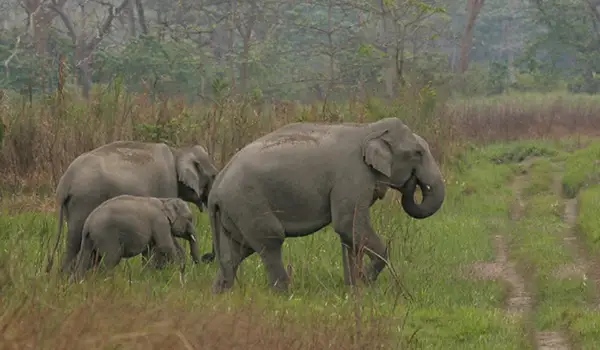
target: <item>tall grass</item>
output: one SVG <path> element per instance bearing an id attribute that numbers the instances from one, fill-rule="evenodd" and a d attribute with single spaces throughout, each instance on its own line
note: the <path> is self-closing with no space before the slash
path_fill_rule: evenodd
<path id="1" fill-rule="evenodd" d="M 390 116 L 400 117 L 412 129 L 427 139 L 438 161 L 444 163 L 467 141 L 485 144 L 496 141 L 557 136 L 576 133 L 594 134 L 600 127 L 600 97 L 563 94 L 509 95 L 497 98 L 449 101 L 442 95 L 423 89 L 404 91 L 396 101 L 390 102 L 371 98 L 361 102 L 353 100 L 343 103 L 314 103 L 306 106 L 292 101 L 232 100 L 225 98 L 208 103 L 198 102 L 191 103 L 178 97 L 164 98 L 147 93 L 137 94 L 129 93 L 119 86 L 110 85 L 94 93 L 90 100 L 83 100 L 75 94 L 68 94 L 28 97 L 3 93 L 0 98 L 0 114 L 4 129 L 0 146 L 0 171 L 4 187 L 20 193 L 34 188 L 43 192 L 52 191 L 62 173 L 73 159 L 82 153 L 109 142 L 121 139 L 166 142 L 173 145 L 201 144 L 206 147 L 218 166 L 222 166 L 237 150 L 258 137 L 288 123 L 301 121 L 336 122 L 367 122 Z"/>

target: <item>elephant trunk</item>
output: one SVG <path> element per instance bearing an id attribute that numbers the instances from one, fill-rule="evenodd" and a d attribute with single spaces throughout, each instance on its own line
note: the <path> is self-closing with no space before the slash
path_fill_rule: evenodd
<path id="1" fill-rule="evenodd" d="M 401 202 L 404 210 L 407 214 L 416 219 L 422 219 L 431 216 L 439 210 L 445 198 L 445 187 L 442 179 L 433 183 L 426 183 L 422 181 L 416 176 L 412 176 L 402 191 L 402 200 Z M 414 194 L 417 184 L 421 190 L 423 198 L 421 203 L 417 204 L 414 198 Z"/>
<path id="2" fill-rule="evenodd" d="M 190 222 L 187 223 L 186 232 L 186 237 L 188 241 L 191 241 L 196 242 L 196 234 L 194 225 Z"/>

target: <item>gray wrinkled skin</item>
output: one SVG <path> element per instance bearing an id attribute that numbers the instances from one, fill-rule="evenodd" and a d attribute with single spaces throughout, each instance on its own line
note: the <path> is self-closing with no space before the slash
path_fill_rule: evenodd
<path id="1" fill-rule="evenodd" d="M 412 217 L 420 219 L 429 217 L 441 208 L 445 195 L 443 177 L 426 141 L 414 133 L 397 118 L 387 118 L 371 124 L 337 124 L 295 123 L 287 125 L 251 143 L 238 152 L 221 171 L 216 178 L 208 198 L 208 210 L 213 232 L 213 242 L 220 266 L 213 285 L 213 293 L 219 293 L 232 287 L 238 266 L 247 257 L 255 252 L 259 254 L 267 272 L 270 286 L 279 291 L 287 290 L 289 278 L 281 260 L 281 246 L 285 237 L 298 237 L 311 234 L 330 224 L 340 237 L 344 254 L 344 277 L 347 284 L 355 284 L 355 262 L 358 252 L 358 243 L 364 244 L 371 261 L 362 279 L 366 282 L 373 282 L 386 264 L 387 248 L 371 226 L 369 207 L 384 195 L 388 187 L 402 192 L 402 205 L 405 212 Z M 414 195 L 417 185 L 422 189 L 424 199 L 419 205 L 415 202 Z"/>
<path id="2" fill-rule="evenodd" d="M 61 272 L 68 272 L 73 266 L 73 262 L 80 248 L 82 228 L 88 215 L 105 200 L 124 194 L 147 197 L 159 197 L 164 198 L 177 197 L 194 204 L 202 211 L 202 206 L 206 204 L 208 193 L 218 172 L 205 149 L 199 145 L 178 149 L 172 148 L 163 143 L 150 143 L 127 141 L 117 141 L 99 147 L 76 158 L 69 166 L 61 178 L 57 187 L 56 194 L 58 209 L 58 234 L 54 249 L 48 261 L 47 272 L 52 266 L 54 253 L 58 246 L 62 231 L 62 217 L 64 212 L 67 223 L 67 246 L 61 264 Z M 195 263 L 200 260 L 196 243 L 190 241 L 190 252 Z M 212 261 L 214 253 L 210 252 L 201 257 L 203 261 Z M 178 249 L 182 249 L 176 241 Z"/>
<path id="3" fill-rule="evenodd" d="M 178 237 L 191 241 L 196 241 L 192 212 L 184 201 L 178 198 L 162 198 L 121 195 L 109 199 L 93 210 L 84 223 L 80 248 L 76 260 L 76 278 L 82 278 L 87 270 L 95 266 L 102 256 L 101 266 L 105 269 L 112 269 L 124 258 L 129 258 L 142 254 L 153 263 L 155 267 L 163 268 L 165 262 L 172 262 L 178 256 L 183 265 L 186 257 L 176 247 L 174 238 Z M 154 256 L 149 256 L 152 251 Z"/>

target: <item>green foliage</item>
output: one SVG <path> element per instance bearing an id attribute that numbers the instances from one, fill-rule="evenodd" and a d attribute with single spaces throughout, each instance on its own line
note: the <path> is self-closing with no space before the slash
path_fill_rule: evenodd
<path id="1" fill-rule="evenodd" d="M 184 41 L 180 42 L 170 42 L 160 41 L 153 37 L 147 36 L 143 36 L 130 40 L 124 48 L 118 52 L 103 50 L 97 53 L 95 64 L 102 69 L 96 69 L 95 80 L 110 82 L 116 76 L 122 77 L 124 84 L 134 90 L 140 91 L 148 89 L 154 93 L 171 94 L 185 94 L 193 96 L 200 93 L 202 78 L 206 73 L 205 59 L 194 50 L 192 45 Z"/>
<path id="2" fill-rule="evenodd" d="M 523 195 L 528 196 L 541 195 L 555 192 L 557 190 L 553 187 L 555 179 L 555 169 L 551 160 L 545 157 L 535 159 L 532 163 L 529 170 L 530 176 L 530 180 L 528 186 L 523 189 Z"/>
<path id="3" fill-rule="evenodd" d="M 506 144 L 501 144 L 490 146 L 486 152 L 488 159 L 495 164 L 516 163 L 522 162 L 524 160 L 529 157 L 544 156 L 555 156 L 558 152 L 551 144 L 534 141 L 529 141 L 527 142 L 514 142 Z"/>
<path id="4" fill-rule="evenodd" d="M 600 184 L 593 184 L 586 188 L 581 190 L 579 197 L 579 203 L 580 211 L 577 222 L 578 228 L 587 242 L 592 248 L 595 254 L 600 253 L 600 215 L 597 214 L 600 212 Z"/>
<path id="5" fill-rule="evenodd" d="M 489 76 L 487 80 L 488 84 L 487 89 L 489 95 L 499 94 L 503 93 L 509 84 L 509 67 L 506 62 L 492 62 L 489 69 Z"/>

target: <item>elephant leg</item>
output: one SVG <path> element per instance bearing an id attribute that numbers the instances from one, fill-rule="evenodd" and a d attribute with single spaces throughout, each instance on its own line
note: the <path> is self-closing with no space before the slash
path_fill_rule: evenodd
<path id="1" fill-rule="evenodd" d="M 370 264 L 366 270 L 366 275 L 362 278 L 370 283 L 375 281 L 380 273 L 384 269 L 387 264 L 388 254 L 388 250 L 385 244 L 381 238 L 373 231 L 372 234 L 364 236 L 365 242 L 365 253 L 369 256 L 370 260 Z M 360 257 L 362 257 L 362 253 L 360 253 Z"/>
<path id="2" fill-rule="evenodd" d="M 286 292 L 288 289 L 289 281 L 289 277 L 282 261 L 282 248 L 283 240 L 276 241 L 273 238 L 272 242 L 262 250 L 259 254 L 268 274 L 269 286 L 274 290 L 278 292 Z"/>
<path id="3" fill-rule="evenodd" d="M 359 263 L 362 261 L 362 254 L 357 254 L 353 248 L 346 245 L 342 242 L 341 246 L 342 250 L 342 263 L 344 274 L 344 283 L 347 285 L 356 285 L 356 277 L 362 277 L 362 264 Z"/>
<path id="4" fill-rule="evenodd" d="M 118 265 L 123 257 L 124 249 L 118 239 L 108 239 L 106 236 L 104 240 L 95 240 L 95 246 L 97 254 L 101 257 L 101 259 L 98 265 L 103 272 L 105 272 L 112 269 Z M 109 237 L 117 237 L 122 236 L 118 233 L 114 234 Z"/>
<path id="5" fill-rule="evenodd" d="M 286 292 L 288 289 L 289 277 L 283 263 L 282 256 L 282 246 L 285 236 L 285 231 L 280 221 L 273 215 L 262 218 L 263 220 L 254 222 L 254 226 L 250 226 L 243 234 L 244 238 L 248 243 L 260 256 L 267 273 L 269 286 L 276 292 Z"/>
<path id="6" fill-rule="evenodd" d="M 342 206 L 333 208 L 332 213 L 332 221 L 335 232 L 339 235 L 341 240 L 348 250 L 348 262 L 356 266 L 360 266 L 363 248 L 365 253 L 370 257 L 370 264 L 365 274 L 361 276 L 362 280 L 368 283 L 373 282 L 386 265 L 386 261 L 388 256 L 386 246 L 373 229 L 370 223 L 369 213 L 368 208 L 358 208 L 363 210 L 355 210 L 351 207 L 347 208 Z"/>
<path id="7" fill-rule="evenodd" d="M 253 249 L 234 240 L 221 233 L 221 251 L 219 255 L 220 264 L 213 285 L 213 293 L 217 294 L 233 287 L 238 268 L 242 261 L 249 256 L 254 253 Z M 224 247 L 228 251 L 223 251 Z M 223 246 L 223 242 L 227 246 Z"/>
<path id="8" fill-rule="evenodd" d="M 88 270 L 95 265 L 96 261 L 96 254 L 94 250 L 93 250 L 89 241 L 87 241 L 83 249 L 79 251 L 74 262 L 74 271 L 73 276 L 78 280 L 82 279 Z"/>
<path id="9" fill-rule="evenodd" d="M 142 265 L 144 268 L 149 267 L 153 268 L 157 268 L 157 257 L 155 256 L 155 252 L 153 246 L 148 244 L 141 254 L 142 256 Z"/>
<path id="10" fill-rule="evenodd" d="M 350 272 L 350 284 L 353 284 L 354 276 L 358 275 L 364 282 L 369 283 L 374 282 L 387 263 L 388 252 L 382 240 L 373 232 L 369 234 L 353 238 L 352 236 L 341 232 L 340 236 L 346 245 L 345 249 L 347 253 Z M 364 274 L 362 272 L 362 263 L 363 249 L 370 259 L 370 263 Z M 346 274 L 346 270 L 343 272 Z"/>
<path id="11" fill-rule="evenodd" d="M 110 250 L 112 251 L 104 252 L 102 260 L 100 264 L 101 267 L 104 272 L 114 269 L 120 262 L 122 258 L 122 252 L 119 250 Z"/>
<path id="12" fill-rule="evenodd" d="M 177 241 L 177 239 L 170 234 L 170 227 L 159 227 L 152 235 L 154 243 L 154 251 L 161 256 L 161 267 L 164 267 L 164 264 L 174 262 L 178 258 L 185 260 L 185 253 L 183 249 Z"/>

